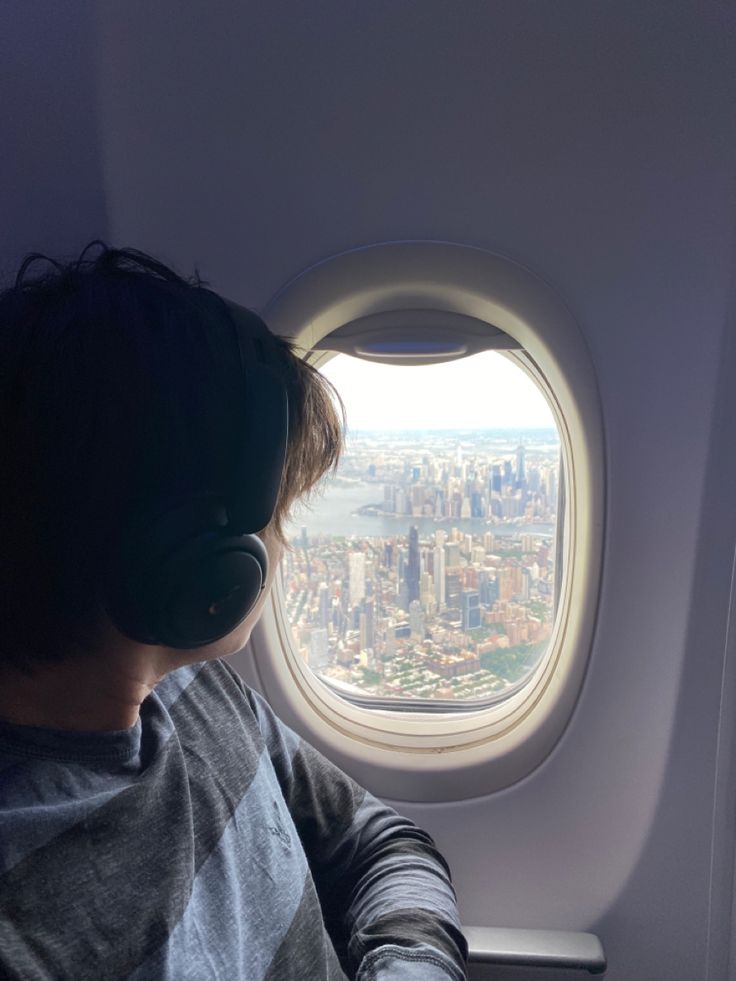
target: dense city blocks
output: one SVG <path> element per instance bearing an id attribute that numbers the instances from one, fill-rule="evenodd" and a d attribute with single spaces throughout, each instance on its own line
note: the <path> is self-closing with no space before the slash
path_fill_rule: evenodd
<path id="1" fill-rule="evenodd" d="M 560 446 L 556 429 L 352 433 L 338 472 L 309 509 L 300 512 L 290 530 L 290 549 L 282 562 L 283 584 L 294 649 L 315 673 L 342 692 L 400 699 L 482 700 L 507 694 L 529 675 L 547 649 L 555 618 L 560 500 Z"/>

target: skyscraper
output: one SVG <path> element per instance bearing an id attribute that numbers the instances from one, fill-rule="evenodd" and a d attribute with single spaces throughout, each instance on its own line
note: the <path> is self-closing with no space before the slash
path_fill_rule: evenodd
<path id="1" fill-rule="evenodd" d="M 330 611 L 330 601 L 329 588 L 327 583 L 321 583 L 318 592 L 318 620 L 320 628 L 326 628 L 328 624 Z"/>
<path id="2" fill-rule="evenodd" d="M 450 542 L 445 546 L 446 556 L 446 562 L 448 567 L 459 566 L 461 554 L 460 551 L 460 544 L 456 542 Z"/>
<path id="3" fill-rule="evenodd" d="M 352 607 L 360 602 L 365 596 L 365 554 L 361 552 L 355 552 L 349 554 L 349 605 Z"/>
<path id="4" fill-rule="evenodd" d="M 408 590 L 408 604 L 419 600 L 420 592 L 420 560 L 418 530 L 416 526 L 411 526 L 409 533 L 409 552 L 406 573 L 406 578 Z"/>
<path id="5" fill-rule="evenodd" d="M 461 597 L 462 627 L 465 632 L 480 628 L 481 618 L 480 599 L 478 591 L 473 590 L 462 590 Z"/>
<path id="6" fill-rule="evenodd" d="M 481 602 L 486 606 L 492 606 L 499 598 L 499 584 L 496 576 L 488 576 L 483 582 L 479 583 Z"/>
<path id="7" fill-rule="evenodd" d="M 457 567 L 452 571 L 447 573 L 445 577 L 446 601 L 447 608 L 461 609 L 461 591 L 462 587 L 461 580 L 461 570 Z"/>
<path id="8" fill-rule="evenodd" d="M 373 599 L 365 600 L 364 608 L 365 610 L 365 646 L 369 649 L 375 648 L 375 608 Z"/>
<path id="9" fill-rule="evenodd" d="M 525 461 L 525 449 L 523 445 L 519 445 L 516 452 L 516 487 L 522 487 L 526 484 Z"/>
<path id="10" fill-rule="evenodd" d="M 327 666 L 329 661 L 328 648 L 328 631 L 323 628 L 312 630 L 310 638 L 310 647 L 308 655 L 308 660 L 309 666 L 312 670 L 317 671 Z"/>
<path id="11" fill-rule="evenodd" d="M 446 600 L 445 587 L 445 553 L 444 546 L 440 544 L 434 548 L 433 555 L 433 574 L 435 590 L 435 596 L 439 611 L 444 609 Z"/>
<path id="12" fill-rule="evenodd" d="M 409 616 L 411 635 L 414 639 L 424 640 L 424 626 L 425 622 L 424 613 L 419 602 L 416 599 L 409 604 Z"/>

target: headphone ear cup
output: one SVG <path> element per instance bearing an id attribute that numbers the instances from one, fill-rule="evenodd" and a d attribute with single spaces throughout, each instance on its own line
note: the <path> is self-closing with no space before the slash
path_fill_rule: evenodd
<path id="1" fill-rule="evenodd" d="M 266 583 L 268 560 L 266 548 L 255 534 L 222 538 L 214 547 L 211 540 L 200 539 L 188 544 L 182 552 L 172 554 L 160 569 L 160 588 L 153 597 L 155 604 L 156 633 L 162 639 L 158 642 L 174 648 L 196 648 L 220 639 L 228 634 L 244 620 L 255 605 Z"/>
<path id="2" fill-rule="evenodd" d="M 110 617 L 121 632 L 139 642 L 188 649 L 200 647 L 224 637 L 246 617 L 255 604 L 266 583 L 268 568 L 268 554 L 264 544 L 256 535 L 233 535 L 227 529 L 227 513 L 221 500 L 204 498 L 191 500 L 148 521 L 138 519 L 126 529 L 119 552 L 111 564 L 105 602 Z"/>

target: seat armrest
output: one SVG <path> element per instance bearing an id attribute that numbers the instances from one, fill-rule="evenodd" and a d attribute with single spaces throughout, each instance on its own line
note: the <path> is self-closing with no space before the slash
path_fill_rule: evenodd
<path id="1" fill-rule="evenodd" d="M 469 962 L 478 964 L 587 970 L 590 974 L 601 974 L 605 972 L 607 964 L 605 953 L 598 937 L 590 933 L 555 930 L 541 930 L 506 928 L 462 927 L 469 946 Z"/>

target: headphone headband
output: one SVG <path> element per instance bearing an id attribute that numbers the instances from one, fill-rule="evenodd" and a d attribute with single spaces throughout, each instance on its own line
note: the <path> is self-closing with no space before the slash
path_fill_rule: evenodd
<path id="1" fill-rule="evenodd" d="M 253 534 L 269 525 L 276 506 L 285 464 L 288 434 L 288 398 L 284 382 L 279 375 L 275 339 L 262 319 L 254 312 L 207 290 L 203 290 L 226 308 L 236 334 L 244 387 L 244 410 L 245 426 L 244 437 L 236 470 L 236 484 L 228 508 L 230 530 L 238 534 Z"/>

